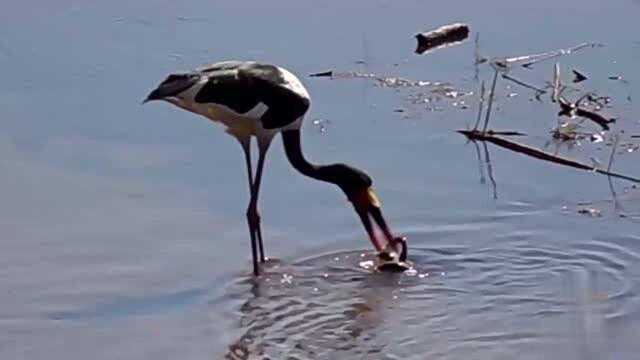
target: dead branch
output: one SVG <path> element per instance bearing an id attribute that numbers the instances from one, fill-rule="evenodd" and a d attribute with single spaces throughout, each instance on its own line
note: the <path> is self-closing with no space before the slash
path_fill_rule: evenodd
<path id="1" fill-rule="evenodd" d="M 598 168 L 567 158 L 551 154 L 534 147 L 520 143 L 501 137 L 490 134 L 486 132 L 466 130 L 458 130 L 458 132 L 464 135 L 471 140 L 491 142 L 496 145 L 531 157 L 550 162 L 574 168 L 584 170 L 595 172 L 613 177 L 627 180 L 636 183 L 640 183 L 640 179 Z"/>

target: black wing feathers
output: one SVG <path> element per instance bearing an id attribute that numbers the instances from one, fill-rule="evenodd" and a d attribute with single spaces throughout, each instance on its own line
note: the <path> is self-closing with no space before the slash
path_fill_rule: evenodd
<path id="1" fill-rule="evenodd" d="M 250 91 L 250 85 L 247 79 L 236 78 L 235 73 L 228 73 L 224 74 L 217 74 L 208 81 L 196 95 L 195 101 L 199 103 L 213 103 L 222 104 L 228 107 L 238 113 L 245 113 L 251 110 L 258 104 L 259 100 L 255 92 Z"/>
<path id="2" fill-rule="evenodd" d="M 273 129 L 285 126 L 295 121 L 306 112 L 309 106 L 309 100 L 285 86 L 286 82 L 280 70 L 275 66 L 266 64 L 230 62 L 220 66 L 213 65 L 202 70 L 203 74 L 209 76 L 209 80 L 198 93 L 194 100 L 199 103 L 216 103 L 224 105 L 239 113 L 245 113 L 251 110 L 260 102 L 264 103 L 268 109 L 261 118 L 262 125 L 266 129 Z"/>
<path id="3" fill-rule="evenodd" d="M 309 106 L 309 101 L 291 90 L 283 86 L 274 84 L 273 82 L 257 78 L 255 81 L 261 95 L 261 100 L 268 108 L 261 118 L 264 129 L 271 129 L 283 127 L 293 122 L 305 113 Z"/>

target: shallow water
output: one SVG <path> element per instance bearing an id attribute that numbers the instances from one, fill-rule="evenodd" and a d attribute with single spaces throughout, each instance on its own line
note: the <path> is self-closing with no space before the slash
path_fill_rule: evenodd
<path id="1" fill-rule="evenodd" d="M 606 114 L 619 119 L 612 131 L 624 130 L 625 148 L 621 144 L 612 168 L 639 178 L 638 155 L 629 136 L 640 133 L 639 111 L 636 103 L 640 49 L 636 23 L 639 1 L 616 1 L 604 6 L 600 1 L 455 3 L 427 4 L 422 1 L 353 1 L 346 4 L 288 1 L 259 5 L 245 1 L 203 1 L 67 2 L 16 2 L 0 14 L 0 61 L 3 83 L 0 89 L 0 230 L 3 255 L 0 264 L 0 359 L 140 359 L 171 358 L 194 359 L 515 359 L 635 359 L 640 348 L 635 336 L 640 328 L 640 193 L 629 183 L 528 158 L 494 146 L 469 143 L 453 130 L 467 128 L 476 121 L 478 80 L 491 81 L 492 70 L 484 63 L 475 81 L 473 36 L 480 32 L 480 52 L 487 57 L 513 56 L 596 42 L 606 45 L 559 58 L 565 82 L 574 67 L 590 76 L 579 88 L 613 97 Z M 372 255 L 359 221 L 338 189 L 298 176 L 285 160 L 279 138 L 271 149 L 261 202 L 266 250 L 272 258 L 259 280 L 250 277 L 249 241 L 243 213 L 248 202 L 241 150 L 227 135 L 197 117 L 160 104 L 140 106 L 141 99 L 169 72 L 227 58 L 257 59 L 282 64 L 300 76 L 314 98 L 304 130 L 304 149 L 315 162 L 348 162 L 366 170 L 373 178 L 386 215 L 395 232 L 408 236 L 415 273 L 375 274 L 360 265 Z M 556 124 L 558 110 L 546 94 L 539 103 L 529 90 L 501 80 L 490 126 L 529 134 L 517 140 L 588 163 L 594 159 L 607 165 L 611 148 L 605 143 L 554 144 L 549 133 Z M 473 37 L 463 44 L 416 56 L 414 33 L 458 21 L 469 23 Z M 429 82 L 426 86 L 397 87 L 361 77 L 330 80 L 303 76 L 328 69 Z M 541 87 L 551 79 L 554 59 L 509 74 Z M 608 79 L 621 74 L 625 82 Z M 598 129 L 585 122 L 585 131 Z"/>

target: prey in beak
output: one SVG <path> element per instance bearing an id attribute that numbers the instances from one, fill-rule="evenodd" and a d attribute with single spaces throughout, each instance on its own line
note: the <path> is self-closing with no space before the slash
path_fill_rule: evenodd
<path id="1" fill-rule="evenodd" d="M 407 256 L 407 245 L 405 237 L 395 237 L 391 232 L 382 214 L 380 201 L 371 187 L 358 190 L 351 195 L 350 199 L 363 224 L 372 244 L 378 252 L 378 258 L 384 262 L 401 263 L 405 263 Z M 374 227 L 374 222 L 384 237 L 384 241 L 380 241 Z"/>

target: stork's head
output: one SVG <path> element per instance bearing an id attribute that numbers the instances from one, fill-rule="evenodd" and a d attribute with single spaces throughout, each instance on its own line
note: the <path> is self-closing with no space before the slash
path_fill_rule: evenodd
<path id="1" fill-rule="evenodd" d="M 157 88 L 150 92 L 146 99 L 142 102 L 144 103 L 155 100 L 165 100 L 174 103 L 176 98 L 179 94 L 185 91 L 194 85 L 199 81 L 200 77 L 199 75 L 186 73 L 187 74 L 170 74 L 165 80 L 159 84 Z"/>
<path id="2" fill-rule="evenodd" d="M 372 187 L 372 181 L 371 177 L 361 170 L 355 168 L 344 164 L 335 164 L 322 167 L 321 172 L 325 180 L 332 182 L 339 186 L 353 205 L 356 212 L 360 218 L 372 243 L 379 252 L 397 251 L 400 261 L 405 261 L 407 252 L 405 239 L 400 237 L 395 237 L 392 233 L 387 224 L 382 213 L 381 204 L 377 196 Z M 374 222 L 386 240 L 387 241 L 379 241 L 377 233 L 373 226 Z M 388 244 L 385 246 L 381 244 Z"/>

